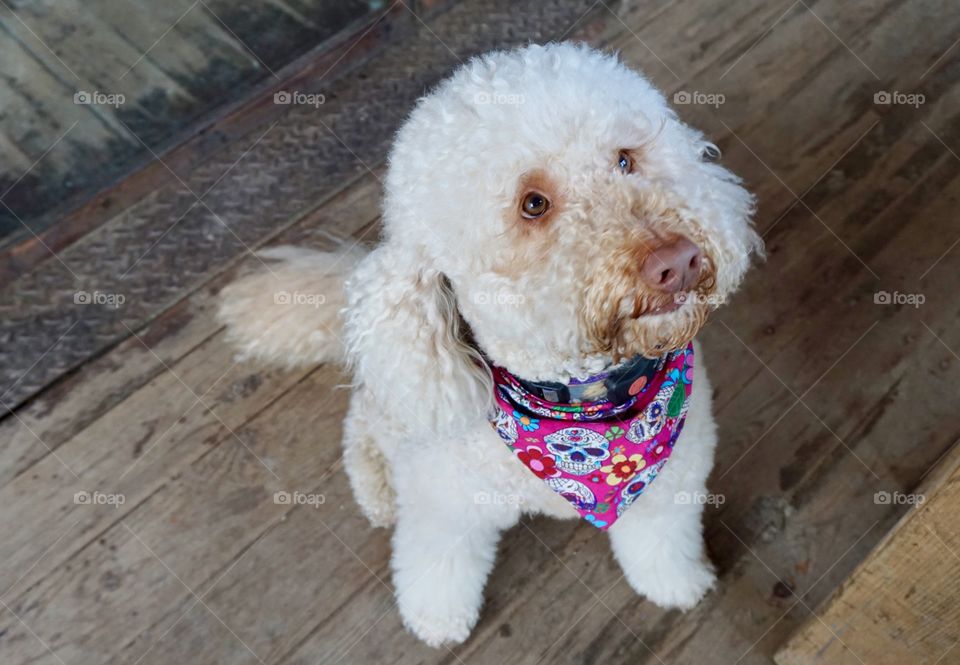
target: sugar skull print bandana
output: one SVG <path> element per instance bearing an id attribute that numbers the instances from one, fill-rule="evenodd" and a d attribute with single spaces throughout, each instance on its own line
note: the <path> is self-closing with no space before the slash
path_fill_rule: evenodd
<path id="1" fill-rule="evenodd" d="M 605 530 L 615 522 L 655 478 L 667 461 L 684 424 L 692 385 L 694 357 L 692 344 L 657 359 L 635 358 L 616 370 L 568 384 L 533 383 L 519 379 L 500 367 L 492 366 L 496 407 L 491 423 L 520 462 L 573 505 L 581 516 L 596 527 Z"/>

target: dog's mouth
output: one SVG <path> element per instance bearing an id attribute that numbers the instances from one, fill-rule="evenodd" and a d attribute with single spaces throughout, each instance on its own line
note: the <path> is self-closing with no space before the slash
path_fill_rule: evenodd
<path id="1" fill-rule="evenodd" d="M 633 297 L 632 308 L 629 318 L 638 319 L 673 313 L 683 309 L 695 307 L 699 305 L 712 303 L 715 297 L 712 293 L 714 282 L 713 275 L 704 275 L 697 286 L 692 289 L 670 294 L 651 295 L 640 293 Z"/>
<path id="2" fill-rule="evenodd" d="M 639 353 L 647 357 L 656 357 L 683 347 L 690 342 L 706 321 L 712 307 L 700 302 L 677 302 L 671 301 L 658 307 L 654 307 L 637 317 L 632 317 L 623 322 L 611 344 L 615 357 L 626 358 Z"/>
<path id="3" fill-rule="evenodd" d="M 721 301 L 715 293 L 716 281 L 712 270 L 705 270 L 693 288 L 675 293 L 653 293 L 641 290 L 622 295 L 620 300 L 598 309 L 591 320 L 596 324 L 592 330 L 597 350 L 611 354 L 615 360 L 626 358 L 639 354 L 649 357 L 656 357 L 684 346 L 689 343 L 705 322 L 709 313 Z"/>
<path id="4" fill-rule="evenodd" d="M 675 312 L 686 305 L 686 301 L 675 299 L 653 307 L 641 312 L 632 318 L 650 317 L 659 315 L 663 315 Z"/>

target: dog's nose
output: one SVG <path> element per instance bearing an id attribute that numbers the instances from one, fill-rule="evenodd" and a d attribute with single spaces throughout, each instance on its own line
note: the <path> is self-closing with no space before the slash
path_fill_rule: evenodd
<path id="1" fill-rule="evenodd" d="M 641 277 L 650 288 L 666 293 L 677 293 L 693 286 L 699 278 L 702 259 L 700 249 L 691 241 L 683 237 L 661 246 L 648 255 L 641 266 Z"/>

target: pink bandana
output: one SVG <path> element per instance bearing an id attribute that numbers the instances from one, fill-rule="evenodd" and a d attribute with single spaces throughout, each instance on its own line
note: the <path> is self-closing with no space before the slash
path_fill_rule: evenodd
<path id="1" fill-rule="evenodd" d="M 665 464 L 683 427 L 691 391 L 694 358 L 692 344 L 656 360 L 636 359 L 649 364 L 644 374 L 628 376 L 628 384 L 615 385 L 607 373 L 565 386 L 558 384 L 533 384 L 518 379 L 501 367 L 492 366 L 495 387 L 496 413 L 491 423 L 520 461 L 533 473 L 572 504 L 580 515 L 596 527 L 605 530 L 616 521 L 654 479 Z M 544 396 L 563 395 L 565 401 L 547 401 Z M 594 397 L 595 401 L 583 401 L 579 397 Z"/>

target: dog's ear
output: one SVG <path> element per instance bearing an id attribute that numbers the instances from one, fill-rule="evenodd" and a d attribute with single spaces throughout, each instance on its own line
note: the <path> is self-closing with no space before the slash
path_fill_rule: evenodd
<path id="1" fill-rule="evenodd" d="M 348 302 L 345 325 L 348 359 L 357 383 L 371 393 L 380 407 L 400 417 L 414 430 L 436 433 L 452 430 L 478 418 L 485 418 L 492 401 L 492 382 L 489 371 L 478 351 L 464 339 L 465 329 L 457 308 L 456 297 L 446 277 L 415 250 L 393 246 L 388 243 L 381 246 L 364 259 L 351 276 L 347 283 Z"/>

